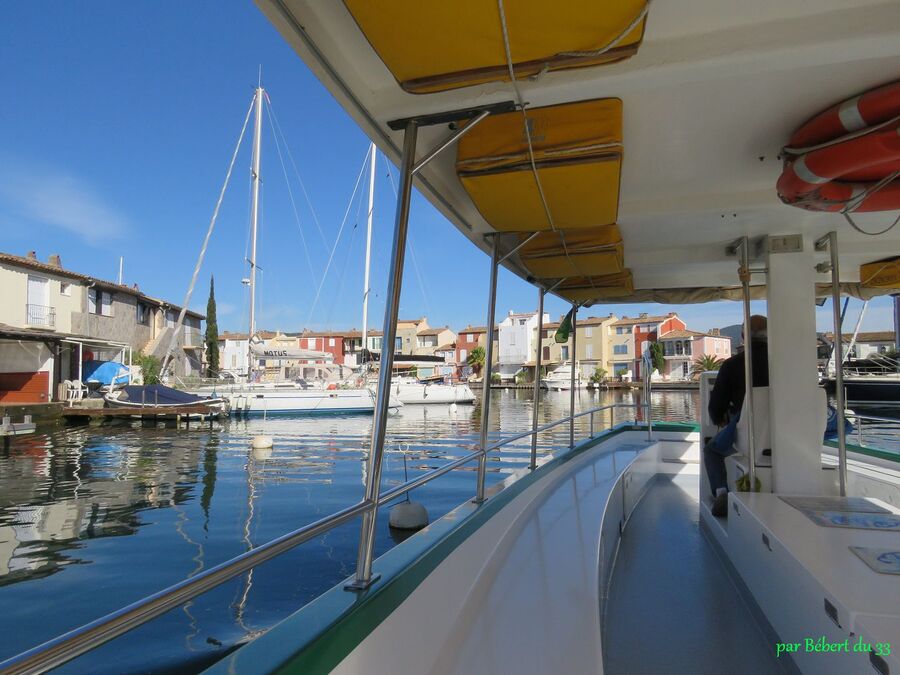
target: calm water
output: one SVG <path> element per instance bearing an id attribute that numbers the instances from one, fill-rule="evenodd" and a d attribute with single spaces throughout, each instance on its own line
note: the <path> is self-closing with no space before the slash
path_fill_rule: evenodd
<path id="1" fill-rule="evenodd" d="M 365 455 L 372 418 L 364 416 L 268 419 L 264 430 L 276 439 L 272 453 L 251 453 L 248 439 L 263 430 L 263 421 L 226 421 L 214 427 L 185 430 L 127 427 L 83 428 L 17 439 L 8 455 L 0 455 L 0 658 L 8 657 L 363 498 Z M 111 672 L 196 670 L 219 657 L 230 647 L 265 630 L 354 572 L 359 524 L 357 520 L 297 548 L 67 665 L 69 671 Z M 389 420 L 384 488 L 404 481 L 404 456 L 410 477 L 467 453 L 478 439 L 480 405 L 456 408 L 407 406 Z M 474 465 L 453 472 L 414 492 L 414 498 L 426 505 L 433 520 L 474 495 Z M 514 434 L 530 427 L 532 406 L 530 390 L 493 391 L 492 435 Z M 694 420 L 697 406 L 697 392 L 656 392 L 653 396 L 653 419 Z M 527 438 L 490 456 L 488 481 L 492 483 L 527 463 L 531 443 Z M 615 402 L 634 403 L 638 395 L 622 391 L 594 393 L 578 393 L 579 410 Z M 547 393 L 543 398 L 542 418 L 547 423 L 568 413 L 568 393 Z M 540 436 L 539 453 L 568 445 L 568 427 L 563 425 Z M 601 412 L 595 419 L 595 430 L 634 418 L 631 409 Z M 395 545 L 387 524 L 387 509 L 382 509 L 378 525 L 377 554 Z M 582 417 L 577 424 L 580 437 L 588 433 L 589 420 Z"/>

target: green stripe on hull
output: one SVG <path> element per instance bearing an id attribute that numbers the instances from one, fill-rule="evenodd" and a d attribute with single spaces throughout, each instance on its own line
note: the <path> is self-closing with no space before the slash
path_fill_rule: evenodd
<path id="1" fill-rule="evenodd" d="M 378 558 L 375 571 L 382 576 L 366 592 L 354 593 L 344 590 L 344 582 L 332 588 L 274 627 L 258 641 L 265 641 L 265 647 L 251 643 L 236 651 L 209 669 L 208 673 L 326 673 L 332 670 L 396 609 L 443 560 L 509 502 L 548 473 L 601 442 L 628 431 L 645 431 L 646 427 L 624 424 L 583 442 L 573 450 L 551 460 L 533 472 L 524 474 L 514 482 L 481 505 L 465 504 Z M 699 425 L 688 423 L 658 423 L 652 430 L 688 433 L 699 431 Z"/>

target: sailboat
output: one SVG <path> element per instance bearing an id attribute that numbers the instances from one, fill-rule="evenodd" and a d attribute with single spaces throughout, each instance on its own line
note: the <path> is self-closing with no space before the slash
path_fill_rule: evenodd
<path id="1" fill-rule="evenodd" d="M 408 376 L 398 376 L 394 373 L 391 382 L 391 396 L 404 404 L 471 404 L 475 402 L 475 394 L 466 383 L 420 382 L 417 378 Z M 364 280 L 362 331 L 362 345 L 365 351 L 367 347 L 369 280 L 373 215 L 374 211 L 374 195 L 377 147 L 373 142 L 370 147 L 370 161 L 369 192 Z M 399 365 L 425 367 L 433 367 L 443 362 L 433 357 L 395 355 L 394 360 L 395 367 Z M 371 387 L 374 392 L 375 384 L 373 380 Z"/>
<path id="2" fill-rule="evenodd" d="M 256 333 L 256 287 L 258 222 L 263 104 L 265 90 L 261 85 L 256 88 L 253 99 L 254 120 L 251 179 L 251 218 L 249 291 L 250 295 L 249 310 L 248 369 L 246 381 L 225 387 L 215 387 L 221 397 L 225 399 L 233 415 L 372 413 L 375 408 L 375 392 L 368 388 L 312 388 L 304 382 L 259 382 L 258 367 L 260 361 L 285 361 L 330 362 L 334 357 L 327 352 L 299 349 L 267 349 Z M 403 404 L 397 400 L 391 400 L 390 408 L 395 411 Z"/>

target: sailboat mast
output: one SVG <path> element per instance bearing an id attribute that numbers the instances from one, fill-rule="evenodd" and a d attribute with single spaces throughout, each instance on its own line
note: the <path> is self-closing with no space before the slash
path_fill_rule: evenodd
<path id="1" fill-rule="evenodd" d="M 248 340 L 248 374 L 252 376 L 254 370 L 252 352 L 250 345 L 255 334 L 256 330 L 255 301 L 257 241 L 260 176 L 261 138 L 262 124 L 262 107 L 264 91 L 260 85 L 256 90 L 254 112 L 254 129 L 252 155 L 251 180 L 251 246 L 249 263 L 250 267 L 249 335 Z"/>
<path id="2" fill-rule="evenodd" d="M 370 276 L 370 262 L 373 216 L 374 202 L 374 194 L 376 163 L 377 150 L 373 142 L 370 147 L 370 166 L 369 189 L 367 220 L 367 230 L 364 278 L 363 312 L 362 321 L 362 349 L 367 349 L 367 328 L 368 300 L 370 288 L 369 282 Z"/>

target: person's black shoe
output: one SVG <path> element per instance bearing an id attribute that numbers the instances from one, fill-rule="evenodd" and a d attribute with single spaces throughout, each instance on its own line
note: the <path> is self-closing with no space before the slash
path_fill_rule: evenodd
<path id="1" fill-rule="evenodd" d="M 728 493 L 723 489 L 713 498 L 713 502 L 711 508 L 711 513 L 714 517 L 721 518 L 727 518 L 728 512 Z"/>

